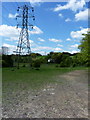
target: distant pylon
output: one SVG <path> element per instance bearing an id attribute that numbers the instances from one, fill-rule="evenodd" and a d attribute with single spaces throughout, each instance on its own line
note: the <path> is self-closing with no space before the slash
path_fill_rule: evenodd
<path id="1" fill-rule="evenodd" d="M 18 21 L 22 24 L 17 23 L 17 29 L 19 25 L 21 29 L 18 43 L 16 51 L 16 53 L 18 56 L 18 67 L 19 69 L 20 56 L 24 55 L 28 55 L 30 58 L 31 51 L 29 37 L 29 27 L 28 29 L 29 25 L 31 29 L 33 29 L 33 25 L 29 23 L 29 19 L 32 18 L 32 20 L 35 20 L 35 16 L 33 15 L 34 9 L 33 7 L 26 5 L 24 5 L 20 7 L 19 6 L 17 10 L 18 14 L 17 12 L 16 20 L 20 20 Z"/>

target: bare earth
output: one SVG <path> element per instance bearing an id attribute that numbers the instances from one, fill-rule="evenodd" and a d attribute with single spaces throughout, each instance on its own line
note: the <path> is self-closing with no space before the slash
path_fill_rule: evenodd
<path id="1" fill-rule="evenodd" d="M 26 91 L 26 90 L 14 92 L 12 90 L 10 94 L 10 90 L 4 99 L 4 97 L 3 98 L 3 104 L 2 113 L 4 118 L 44 118 L 88 118 L 88 71 L 84 70 L 79 70 L 71 72 L 70 72 L 56 77 L 57 84 L 49 84 L 47 85 L 42 89 L 38 91 Z M 5 96 L 6 92 L 2 94 Z"/>

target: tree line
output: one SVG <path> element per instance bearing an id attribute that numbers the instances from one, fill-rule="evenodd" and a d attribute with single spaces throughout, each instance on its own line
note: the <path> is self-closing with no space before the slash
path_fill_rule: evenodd
<path id="1" fill-rule="evenodd" d="M 36 67 L 36 68 L 40 67 L 41 64 L 56 64 L 57 67 L 69 67 L 84 66 L 90 66 L 90 45 L 89 47 L 90 43 L 90 32 L 86 33 L 88 34 L 83 34 L 83 39 L 81 40 L 81 44 L 77 47 L 81 50 L 80 51 L 79 53 L 70 54 L 72 53 L 64 52 L 50 52 L 50 53 L 46 55 L 42 55 L 38 53 L 32 53 L 29 55 L 24 55 L 20 56 L 19 62 L 22 63 L 23 67 L 25 67 L 25 66 L 24 62 L 25 63 L 31 62 L 30 63 L 32 67 Z M 0 63 L 1 64 L 2 62 L 2 67 L 11 67 L 16 66 L 14 65 L 16 61 L 17 63 L 17 60 L 18 56 L 16 55 L 2 55 L 2 59 Z M 29 58 L 30 56 L 30 60 Z"/>

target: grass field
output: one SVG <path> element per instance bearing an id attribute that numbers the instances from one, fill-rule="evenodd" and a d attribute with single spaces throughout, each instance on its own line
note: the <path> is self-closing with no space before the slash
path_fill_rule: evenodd
<path id="1" fill-rule="evenodd" d="M 13 71 L 13 68 L 3 68 L 2 73 L 2 78 L 3 76 L 2 83 L 2 95 L 3 115 L 5 119 L 6 117 L 6 116 L 10 118 L 20 118 L 18 117 L 27 118 L 37 118 L 50 117 L 52 118 L 63 117 L 67 118 L 67 116 L 71 116 L 71 118 L 75 117 L 76 118 L 78 117 L 78 113 L 83 119 L 83 116 L 87 116 L 87 105 L 88 107 L 87 96 L 88 96 L 87 79 L 88 77 L 86 73 L 87 73 L 87 68 L 82 67 L 70 68 L 65 68 L 55 67 L 56 65 L 54 64 L 52 65 L 42 65 L 40 69 L 40 70 L 30 69 L 26 67 L 24 68 L 16 69 L 16 67 Z"/>
<path id="2" fill-rule="evenodd" d="M 29 88 L 36 89 L 40 88 L 49 83 L 53 83 L 56 82 L 57 76 L 64 73 L 75 70 L 88 69 L 83 67 L 69 68 L 65 68 L 55 67 L 55 65 L 49 65 L 45 64 L 47 65 L 42 65 L 40 69 L 41 70 L 30 69 L 26 67 L 27 68 L 23 68 L 17 69 L 15 67 L 14 71 L 12 68 L 3 68 L 2 71 L 2 85 L 6 87 L 5 88 L 7 91 L 8 87 L 12 87 L 14 89 L 27 89 Z"/>

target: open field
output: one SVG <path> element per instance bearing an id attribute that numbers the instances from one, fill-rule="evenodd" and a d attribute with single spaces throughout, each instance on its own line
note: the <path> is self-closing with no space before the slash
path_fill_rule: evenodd
<path id="1" fill-rule="evenodd" d="M 68 118 L 72 117 L 77 118 L 87 118 L 88 116 L 88 72 L 87 68 L 59 68 L 54 66 L 56 65 L 44 65 L 42 66 L 41 66 L 40 70 L 21 68 L 21 69 L 12 71 L 12 68 L 4 68 L 3 71 L 2 78 L 3 76 L 2 82 L 3 80 L 2 88 L 3 86 L 3 117 L 15 117 L 20 118 L 24 117 L 37 118 L 44 118 L 42 117 L 49 118 Z"/>
<path id="2" fill-rule="evenodd" d="M 18 83 L 23 86 L 24 85 L 26 84 L 27 87 L 25 89 L 29 87 L 29 89 L 32 88 L 36 89 L 39 88 L 48 83 L 55 82 L 56 82 L 57 75 L 64 74 L 62 73 L 69 72 L 75 70 L 89 69 L 87 68 L 82 67 L 68 68 L 69 67 L 65 68 L 55 67 L 55 65 L 49 65 L 45 64 L 47 65 L 42 65 L 40 69 L 41 70 L 30 69 L 26 67 L 27 68 L 22 68 L 18 69 L 14 68 L 15 69 L 11 68 L 4 68 L 2 71 L 2 76 L 3 80 L 2 78 L 3 85 L 6 84 L 12 84 L 9 86 L 12 86 L 14 84 L 18 84 Z M 16 87 L 17 89 L 17 85 L 14 85 L 14 89 Z M 18 87 L 21 88 L 21 86 Z"/>

